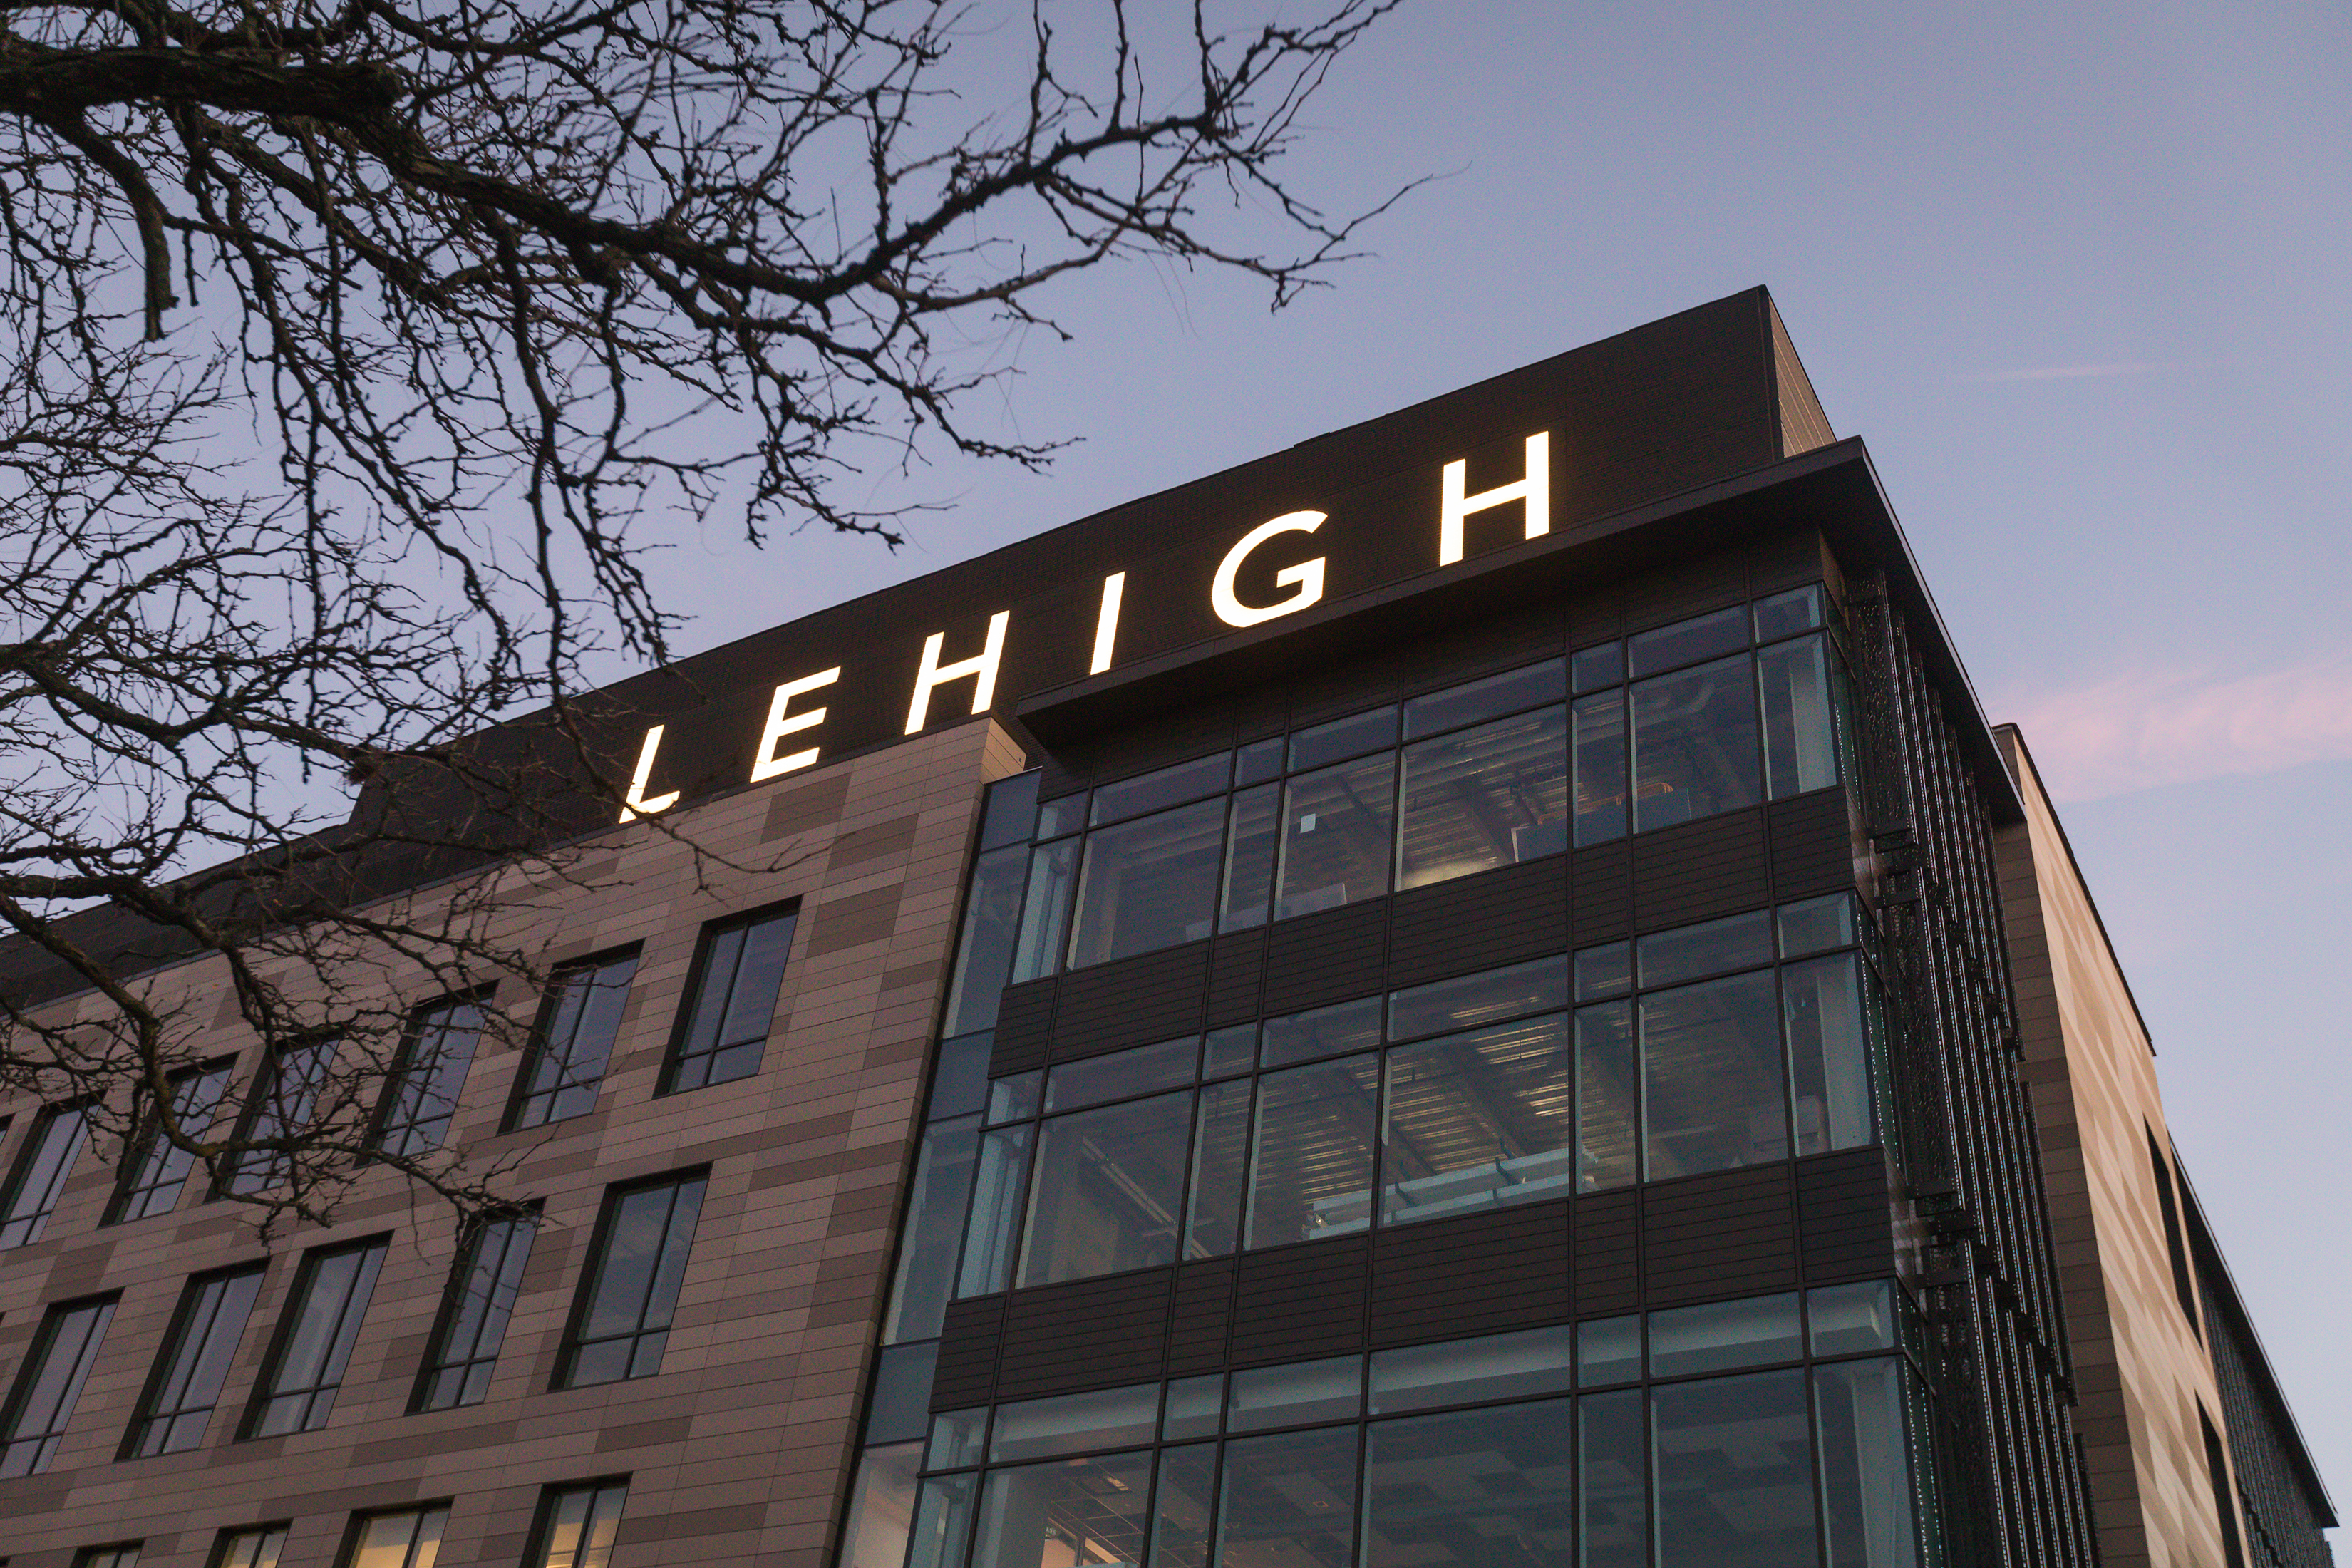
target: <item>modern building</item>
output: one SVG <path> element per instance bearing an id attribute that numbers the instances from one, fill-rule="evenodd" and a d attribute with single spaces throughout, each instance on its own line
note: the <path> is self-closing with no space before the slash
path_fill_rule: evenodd
<path id="1" fill-rule="evenodd" d="M 1834 439 L 1768 296 L 1753 289 L 1034 538 L 613 688 L 599 713 L 617 788 L 601 792 L 529 721 L 490 738 L 554 803 L 557 868 L 410 863 L 365 895 L 421 909 L 465 898 L 553 971 L 545 990 L 388 971 L 380 984 L 413 1020 L 374 1136 L 496 1166 L 523 1208 L 467 1231 L 383 1169 L 364 1170 L 330 1225 L 264 1241 L 222 1191 L 267 1190 L 268 1163 L 209 1173 L 140 1139 L 114 1148 L 73 1104 L 0 1106 L 0 1556 L 10 1568 L 1797 1568 L 2326 1565 L 2331 1508 L 2167 1133 L 2149 1042 L 2022 738 L 1983 717 L 1859 441 Z M 143 994 L 184 1021 L 185 1114 L 299 1119 L 319 1060 L 256 1044 L 217 966 L 95 911 L 89 941 L 144 956 Z M 0 985 L 53 1020 L 94 1005 L 23 950 L 0 955 Z M 359 813 L 441 807 L 378 779 Z"/>

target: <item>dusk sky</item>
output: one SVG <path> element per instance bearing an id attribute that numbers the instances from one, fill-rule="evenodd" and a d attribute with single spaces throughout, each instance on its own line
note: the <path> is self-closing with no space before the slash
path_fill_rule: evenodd
<path id="1" fill-rule="evenodd" d="M 1272 319 L 1239 279 L 1133 268 L 1081 278 L 1057 301 L 1071 343 L 1035 331 L 1016 346 L 1004 420 L 1030 438 L 1083 437 L 1046 478 L 950 468 L 877 478 L 877 494 L 954 498 L 895 556 L 869 541 L 793 535 L 756 559 L 719 529 L 661 566 L 695 650 L 1759 282 L 1770 287 L 1838 435 L 1864 437 L 1990 717 L 2021 722 L 2049 781 L 2156 1041 L 2172 1131 L 2339 1507 L 2352 1507 L 2352 1351 L 2339 1316 L 2352 1293 L 2352 1177 L 2341 1154 L 2352 1089 L 2339 985 L 2352 957 L 2352 550 L 2342 484 L 2352 457 L 2352 10 L 2294 2 L 2275 5 L 1866 6 L 1422 5 L 1391 20 L 1333 76 L 1296 170 L 1302 188 L 1344 209 L 1420 174 L 1443 174 L 1374 226 L 1335 287 Z"/>

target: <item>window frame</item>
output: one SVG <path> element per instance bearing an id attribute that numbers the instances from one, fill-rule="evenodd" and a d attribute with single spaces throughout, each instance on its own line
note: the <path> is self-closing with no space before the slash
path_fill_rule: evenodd
<path id="1" fill-rule="evenodd" d="M 454 1498 L 441 1499 L 354 1511 L 350 1515 L 334 1562 L 338 1568 L 357 1568 L 366 1531 L 378 1521 L 404 1517 L 419 1518 L 436 1511 L 442 1513 L 445 1532 L 440 1541 L 446 1542 L 446 1529 L 449 1516 L 454 1512 Z M 415 1532 L 412 1530 L 408 1549 L 401 1568 L 414 1568 L 415 1558 Z"/>
<path id="2" fill-rule="evenodd" d="M 47 1472 L 71 1422 L 89 1375 L 121 1298 L 121 1290 L 56 1302 L 47 1306 L 18 1366 L 5 1402 L 0 1402 L 0 1477 L 14 1477 L 5 1461 L 11 1450 L 28 1441 L 34 1445 L 35 1458 L 20 1474 L 27 1477 Z M 84 1345 L 76 1353 L 79 1365 L 69 1372 L 50 1423 L 37 1435 L 16 1430 L 47 1371 L 65 1320 L 72 1313 L 94 1309 L 100 1313 Z"/>
<path id="3" fill-rule="evenodd" d="M 184 1283 L 181 1295 L 128 1424 L 117 1455 L 118 1462 L 189 1451 L 201 1447 L 221 1405 L 237 1349 L 241 1346 L 268 1270 L 268 1259 L 194 1274 Z M 220 1321 L 217 1313 L 210 1320 L 203 1343 L 191 1344 L 189 1337 L 204 1290 L 216 1283 L 228 1289 L 238 1280 L 249 1278 L 254 1281 L 254 1296 L 246 1304 L 233 1337 L 226 1348 L 221 1383 L 204 1410 L 205 1421 L 193 1440 L 184 1447 L 142 1452 L 143 1439 L 160 1419 L 168 1424 L 195 1413 L 194 1407 L 181 1407 L 163 1415 L 155 1405 L 184 1354 L 192 1363 L 191 1372 L 203 1362 Z"/>
<path id="4" fill-rule="evenodd" d="M 272 1568 L 277 1568 L 283 1563 L 285 1547 L 290 1537 L 292 1521 L 289 1519 L 249 1524 L 224 1527 L 216 1532 L 215 1542 L 206 1559 L 207 1568 L 226 1568 L 231 1550 L 243 1541 L 258 1537 L 264 1544 L 272 1533 L 277 1535 L 277 1555 L 272 1561 Z"/>
<path id="5" fill-rule="evenodd" d="M 312 1123 L 317 1114 L 320 1090 L 333 1075 L 344 1042 L 338 1037 L 290 1047 L 273 1045 L 264 1048 L 235 1121 L 231 1142 L 240 1143 L 257 1140 L 257 1129 L 266 1117 L 278 1119 L 289 1109 L 280 1095 L 288 1058 L 292 1051 L 320 1052 L 317 1080 L 305 1086 L 297 1116 L 284 1119 L 264 1137 L 293 1139 Z M 290 1179 L 287 1154 L 257 1149 L 221 1156 L 212 1186 L 212 1197 L 242 1196 L 267 1192 Z"/>
<path id="6" fill-rule="evenodd" d="M 682 1189 L 689 1184 L 698 1184 L 693 1229 L 685 1237 L 686 1258 L 680 1267 L 677 1292 L 669 1301 L 670 1321 L 659 1331 L 665 1336 L 664 1353 L 684 1287 L 703 1205 L 707 1203 L 711 1167 L 705 1165 L 613 1184 L 605 1189 L 593 1233 L 575 1288 L 548 1391 L 556 1392 L 635 1381 L 658 1375 L 661 1368 L 583 1384 L 575 1379 L 583 1342 L 604 1343 L 625 1339 L 630 1342 L 629 1363 L 635 1363 L 638 1346 L 647 1335 L 645 1309 L 652 1300 L 651 1287 L 638 1308 L 637 1327 L 625 1336 L 607 1336 L 585 1342 L 581 1336 L 589 1321 L 609 1258 L 609 1250 L 623 1204 L 633 1195 L 663 1188 Z M 663 1251 L 668 1248 L 677 1205 L 673 1195 L 663 1234 Z M 652 1278 L 658 1281 L 658 1262 Z"/>
<path id="7" fill-rule="evenodd" d="M 615 1017 L 613 1039 L 607 1042 L 604 1059 L 593 1081 L 575 1081 L 570 1052 L 581 1031 L 577 1020 L 569 1037 L 556 1083 L 543 1089 L 533 1087 L 537 1076 L 551 1057 L 549 1050 L 551 1029 L 562 1004 L 565 988 L 574 976 L 590 975 L 585 986 L 592 992 L 602 983 L 593 976 L 626 960 L 632 963 L 627 982 L 622 987 L 621 1012 L 625 1015 L 644 958 L 644 944 L 637 942 L 586 955 L 554 966 L 541 994 L 522 1059 L 516 1071 L 499 1131 L 508 1132 L 553 1125 L 593 1112 L 626 1021 L 625 1016 Z M 563 1094 L 583 1088 L 591 1091 L 585 1110 L 526 1120 L 530 1100 L 545 1097 L 551 1110 Z"/>
<path id="8" fill-rule="evenodd" d="M 464 1088 L 492 1016 L 495 985 L 443 995 L 412 1007 L 404 1021 L 397 1047 L 371 1116 L 364 1144 L 369 1158 L 412 1158 L 434 1152 L 446 1146 L 461 1103 Z M 461 1032 L 471 1035 L 464 1049 L 464 1061 L 447 1100 L 446 1112 L 434 1112 L 435 1088 L 412 1078 L 419 1065 L 419 1047 L 429 1033 L 443 1043 L 433 1055 L 433 1076 L 437 1079 L 447 1058 L 447 1042 Z M 429 1144 L 410 1146 L 420 1128 L 437 1121 L 441 1130 Z M 477 1019 L 468 1032 L 450 1022 L 467 1008 L 473 1008 Z M 396 1132 L 404 1140 L 403 1148 L 385 1147 Z"/>
<path id="9" fill-rule="evenodd" d="M 487 1392 L 474 1400 L 458 1398 L 443 1405 L 429 1402 L 435 1385 L 444 1373 L 465 1369 L 458 1384 L 461 1394 L 476 1365 L 486 1366 L 485 1384 L 495 1373 L 511 1316 L 543 1214 L 536 1204 L 522 1212 L 484 1220 L 470 1227 L 456 1252 L 407 1406 L 410 1414 L 468 1407 L 485 1402 Z M 443 1360 L 467 1296 L 466 1285 L 478 1261 L 483 1242 L 495 1226 L 523 1226 L 520 1258 L 513 1263 L 515 1297 L 501 1310 L 494 1304 L 517 1242 L 509 1237 L 490 1287 L 490 1310 L 501 1318 L 495 1331 L 495 1346 L 488 1356 L 472 1355 L 455 1363 Z"/>
<path id="10" fill-rule="evenodd" d="M 764 1046 L 775 1028 L 775 1007 L 798 941 L 803 901 L 798 896 L 704 923 L 701 928 L 664 1057 L 654 1096 L 661 1098 L 756 1077 L 764 1062 Z M 683 1069 L 691 1062 L 708 1062 L 738 1047 L 754 1043 L 750 1039 L 733 1042 L 715 1038 L 709 1049 L 687 1055 L 685 1049 L 697 1024 L 715 945 L 726 935 L 738 930 L 747 931 L 772 922 L 790 922 L 777 974 L 778 994 L 767 999 L 767 1027 L 756 1039 L 760 1049 L 746 1070 L 720 1079 L 705 1076 L 698 1082 L 681 1083 Z M 733 1010 L 741 973 L 740 952 L 725 994 L 718 1000 L 719 1029 Z"/>
<path id="11" fill-rule="evenodd" d="M 136 1568 L 146 1542 L 142 1539 L 98 1544 L 78 1548 L 72 1559 L 72 1568 Z"/>
<path id="12" fill-rule="evenodd" d="M 5 1184 L 0 1184 L 0 1252 L 32 1244 L 40 1238 L 56 1212 L 89 1139 L 92 1100 L 77 1099 L 47 1105 L 35 1116 L 11 1163 Z M 54 1131 L 70 1119 L 73 1122 L 66 1148 L 47 1179 L 45 1192 L 32 1194 L 37 1206 L 19 1211 L 32 1188 L 37 1165 L 47 1152 Z"/>
<path id="13" fill-rule="evenodd" d="M 522 1562 L 524 1568 L 548 1568 L 558 1510 L 566 1498 L 585 1494 L 589 1497 L 588 1522 L 593 1522 L 598 1498 L 607 1491 L 618 1490 L 619 1498 L 614 1515 L 615 1526 L 625 1517 L 632 1476 L 625 1473 L 572 1481 L 551 1483 L 541 1487 Z M 571 1568 L 579 1568 L 578 1555 L 575 1552 Z"/>
<path id="14" fill-rule="evenodd" d="M 126 1153 L 100 1221 L 101 1228 L 173 1213 L 184 1200 L 187 1185 L 201 1163 L 195 1155 L 178 1149 L 161 1135 L 159 1112 L 151 1106 L 142 1108 L 135 1102 L 134 1152 Z M 198 1063 L 172 1075 L 166 1081 L 173 1092 L 173 1115 L 184 1120 L 201 1119 L 208 1131 L 217 1121 L 235 1078 L 235 1058 L 226 1057 Z M 145 1180 L 146 1168 L 160 1158 L 167 1164 L 175 1152 L 186 1160 L 176 1179 L 178 1190 L 163 1206 L 145 1208 L 134 1215 L 126 1212 L 137 1195 L 160 1192 L 175 1179 Z M 201 1090 L 207 1080 L 217 1080 L 208 1102 L 181 1110 L 177 1102 L 187 1090 Z"/>
<path id="15" fill-rule="evenodd" d="M 341 1387 L 392 1239 L 390 1232 L 310 1249 L 302 1256 L 290 1288 L 279 1310 L 268 1349 L 239 1421 L 236 1440 L 318 1430 L 325 1426 Z M 324 1265 L 349 1254 L 360 1256 L 359 1271 L 333 1314 L 320 1373 L 327 1380 L 299 1389 L 278 1387 L 289 1354 L 301 1335 L 312 1306 L 320 1271 Z M 306 1402 L 300 1423 L 281 1432 L 262 1432 L 270 1407 L 280 1400 L 299 1396 Z"/>

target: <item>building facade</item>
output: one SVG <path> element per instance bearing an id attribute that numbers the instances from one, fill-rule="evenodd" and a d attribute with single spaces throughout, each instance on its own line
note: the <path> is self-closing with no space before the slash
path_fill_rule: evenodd
<path id="1" fill-rule="evenodd" d="M 1985 721 L 1858 441 L 1834 439 L 1768 297 L 1752 290 L 1048 533 L 612 689 L 593 717 L 618 790 L 574 778 L 526 721 L 499 743 L 540 757 L 563 831 L 546 861 L 394 879 L 370 895 L 418 906 L 491 891 L 499 940 L 544 955 L 546 988 L 383 981 L 414 1017 L 376 1135 L 498 1165 L 522 1207 L 465 1231 L 385 1171 L 363 1171 L 330 1226 L 265 1243 L 221 1193 L 267 1186 L 268 1168 L 200 1172 L 155 1147 L 107 1148 L 74 1105 L 14 1104 L 0 1156 L 0 1556 L 10 1568 L 618 1568 L 750 1563 L 785 1568 L 1927 1568 L 1927 1564 L 2326 1564 L 2329 1504 L 2166 1131 L 2149 1044 L 2021 738 Z M 154 951 L 145 994 L 191 1022 L 175 1093 L 185 1114 L 299 1119 L 314 1063 L 262 1057 L 211 962 Z M 51 1019 L 89 1007 L 23 952 L 0 955 L 0 985 Z"/>

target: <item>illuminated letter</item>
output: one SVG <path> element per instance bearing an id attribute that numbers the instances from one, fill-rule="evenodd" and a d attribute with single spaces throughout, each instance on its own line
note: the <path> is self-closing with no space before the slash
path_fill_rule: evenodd
<path id="1" fill-rule="evenodd" d="M 1525 438 L 1525 474 L 1522 479 L 1466 498 L 1466 460 L 1458 460 L 1444 465 L 1441 529 L 1437 564 L 1443 566 L 1460 563 L 1464 554 L 1464 521 L 1471 514 L 1513 500 L 1524 501 L 1525 537 L 1531 540 L 1549 532 L 1548 432 L 1539 432 Z"/>
<path id="2" fill-rule="evenodd" d="M 779 758 L 774 754 L 777 743 L 785 736 L 815 726 L 825 719 L 828 710 L 823 707 L 787 716 L 790 704 L 797 696 L 835 683 L 843 673 L 840 666 L 778 686 L 774 691 L 765 727 L 751 772 L 751 784 L 810 766 L 817 761 L 819 749 L 813 747 Z"/>
<path id="3" fill-rule="evenodd" d="M 927 638 L 904 731 L 910 736 L 924 729 L 931 689 L 945 681 L 970 676 L 977 678 L 971 713 L 975 716 L 985 712 L 991 704 L 1009 612 L 999 611 L 991 617 L 982 654 L 943 668 L 938 663 L 944 643 L 944 633 L 933 633 Z"/>
<path id="4" fill-rule="evenodd" d="M 1234 579 L 1243 562 L 1259 544 L 1277 534 L 1289 531 L 1314 532 L 1328 516 L 1320 511 L 1297 511 L 1276 518 L 1250 531 L 1226 553 L 1214 576 L 1211 595 L 1213 609 L 1224 623 L 1236 627 L 1244 627 L 1307 608 L 1321 599 L 1323 592 L 1326 558 L 1320 557 L 1278 571 L 1273 580 L 1277 586 L 1296 585 L 1297 591 L 1289 597 L 1265 606 L 1245 606 L 1234 596 Z"/>
<path id="5" fill-rule="evenodd" d="M 1108 574 L 1104 581 L 1089 674 L 1103 674 L 1111 668 L 1114 646 L 1122 600 L 1125 572 Z"/>
<path id="6" fill-rule="evenodd" d="M 655 815 L 667 810 L 678 801 L 679 792 L 674 791 L 650 800 L 644 796 L 665 731 L 666 725 L 654 725 L 646 732 L 633 778 L 617 820 L 625 824 L 635 820 L 641 815 Z"/>

